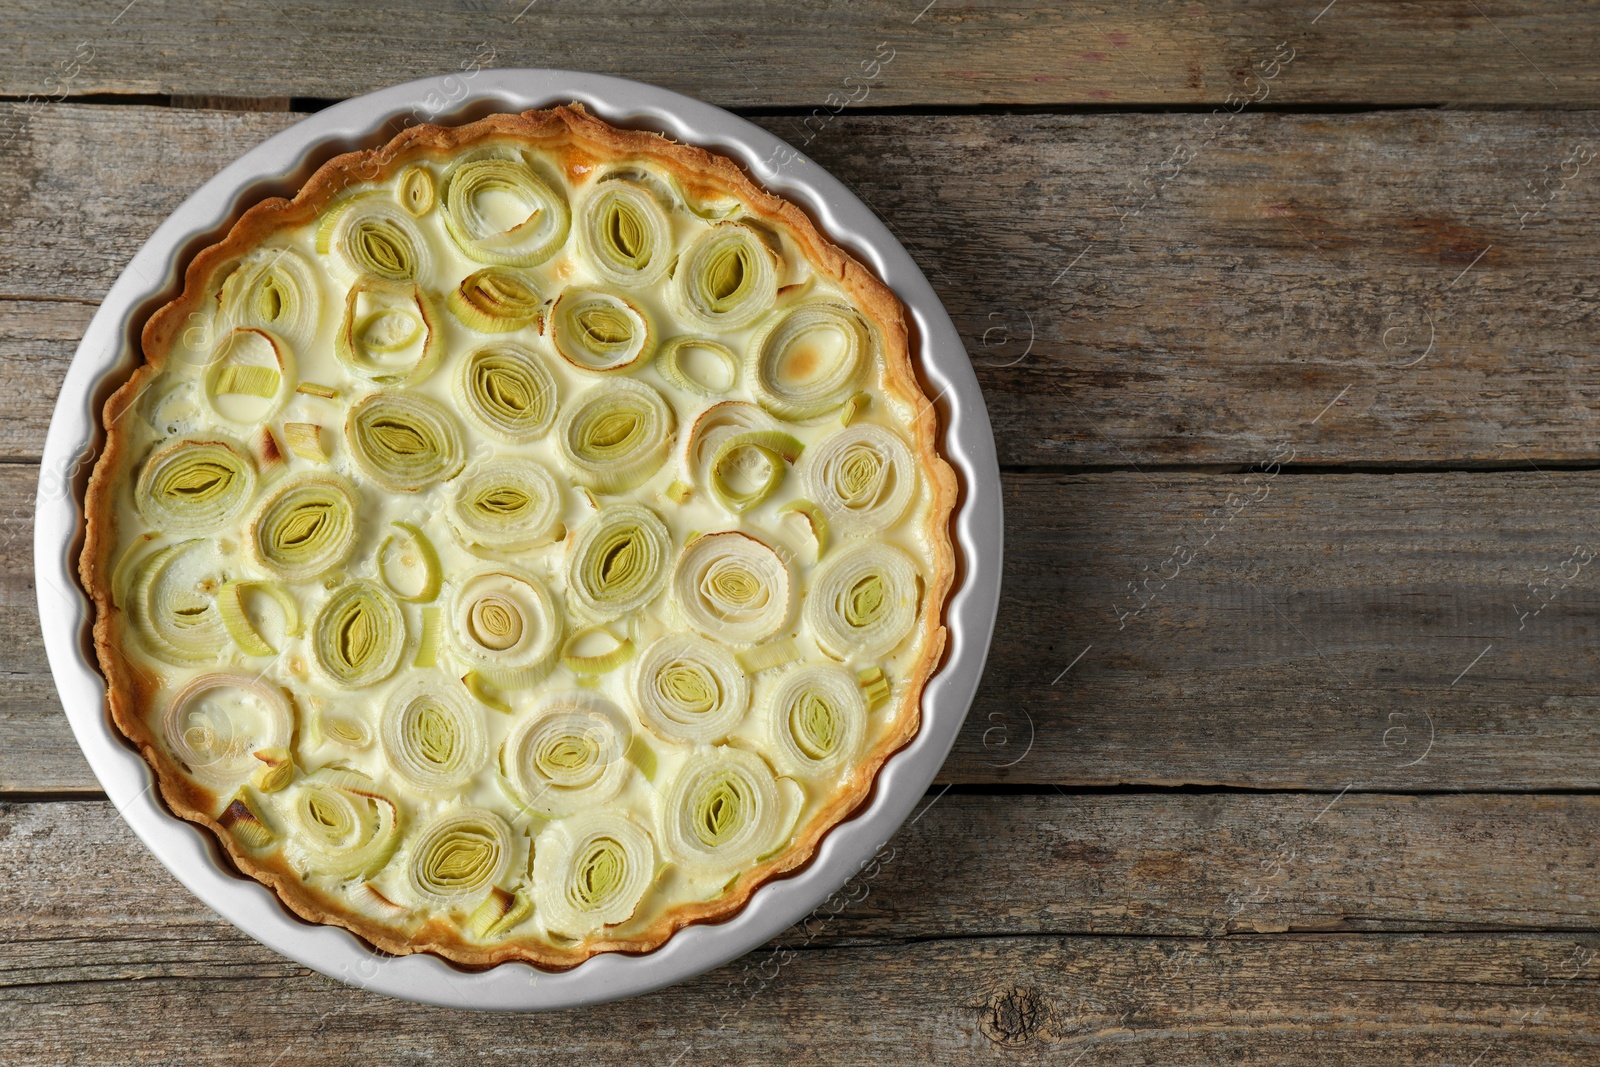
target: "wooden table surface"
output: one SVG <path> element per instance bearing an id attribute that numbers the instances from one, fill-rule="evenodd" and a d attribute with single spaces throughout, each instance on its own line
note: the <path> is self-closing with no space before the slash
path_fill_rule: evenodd
<path id="1" fill-rule="evenodd" d="M 214 3 L 10 0 L 0 16 L 0 571 L 0 1063 L 36 1063 L 1135 1064 L 1591 1064 L 1600 1059 L 1600 400 L 1600 118 L 1599 11 L 1545 0 L 1262 0 L 729 2 L 581 0 Z M 923 813 L 839 913 L 723 969 L 663 992 L 589 1010 L 503 1018 L 415 1007 L 342 986 L 280 958 L 213 916 L 147 854 L 99 791 L 64 722 L 37 631 L 30 526 L 44 432 L 67 363 L 100 298 L 144 239 L 193 189 L 244 150 L 330 101 L 429 73 L 471 75 L 476 66 L 569 66 L 650 80 L 725 105 L 798 144 L 881 214 L 926 272 L 963 334 L 996 428 L 1007 508 L 1005 596 L 983 687 Z"/>

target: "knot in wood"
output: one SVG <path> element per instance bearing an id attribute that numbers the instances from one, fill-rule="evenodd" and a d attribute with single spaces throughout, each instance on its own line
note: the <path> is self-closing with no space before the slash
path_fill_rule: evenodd
<path id="1" fill-rule="evenodd" d="M 1009 1047 L 1021 1046 L 1038 1032 L 1044 1022 L 1045 1006 L 1038 994 L 1030 989 L 1013 986 L 993 997 L 983 1010 L 981 1028 L 986 1036 L 996 1044 Z"/>

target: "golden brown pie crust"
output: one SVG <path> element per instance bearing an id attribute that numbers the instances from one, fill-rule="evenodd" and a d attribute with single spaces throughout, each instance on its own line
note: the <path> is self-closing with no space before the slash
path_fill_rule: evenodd
<path id="1" fill-rule="evenodd" d="M 460 127 L 421 125 L 407 129 L 381 148 L 340 155 L 318 169 L 293 199 L 271 198 L 249 208 L 224 239 L 199 251 L 187 267 L 182 294 L 153 314 L 141 332 L 145 362 L 105 404 L 106 443 L 87 488 L 85 540 L 79 573 L 95 607 L 94 640 L 113 721 L 154 769 L 165 804 L 182 817 L 210 828 L 240 870 L 272 888 L 289 908 L 309 921 L 342 926 L 384 951 L 397 954 L 428 951 L 473 968 L 519 959 L 550 969 L 567 969 L 602 951 L 650 952 L 687 924 L 725 920 L 741 909 L 760 884 L 807 863 L 824 835 L 865 801 L 884 761 L 917 734 L 922 688 L 942 659 L 946 636 L 942 612 L 956 572 L 949 527 L 959 488 L 953 470 L 939 453 L 937 415 L 912 366 L 902 306 L 887 286 L 824 235 L 800 208 L 761 189 L 731 160 L 653 133 L 619 129 L 573 106 L 497 115 Z M 110 579 L 118 542 L 113 489 L 131 468 L 121 416 L 133 405 L 189 316 L 245 254 L 273 232 L 311 222 L 352 184 L 384 180 L 415 160 L 447 161 L 463 149 L 490 139 L 522 141 L 556 160 L 569 176 L 614 159 L 639 159 L 672 174 L 688 194 L 704 199 L 733 195 L 753 215 L 786 233 L 803 251 L 812 268 L 844 289 L 880 333 L 885 364 L 884 387 L 917 409 L 913 431 L 920 468 L 929 482 L 933 502 L 925 535 L 929 553 L 921 616 L 924 652 L 905 681 L 896 728 L 880 739 L 830 801 L 798 830 L 790 847 L 739 876 L 716 900 L 673 907 L 640 934 L 624 939 L 602 933 L 563 948 L 526 938 L 486 947 L 466 941 L 451 923 L 432 918 L 408 937 L 365 917 L 302 881 L 278 854 L 262 858 L 247 851 L 208 812 L 216 809 L 218 797 L 189 779 L 157 742 L 145 720 L 157 680 L 118 651 L 130 624 L 111 600 Z"/>

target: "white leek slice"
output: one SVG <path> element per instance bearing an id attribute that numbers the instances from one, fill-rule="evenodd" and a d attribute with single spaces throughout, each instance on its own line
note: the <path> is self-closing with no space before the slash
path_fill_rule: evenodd
<path id="1" fill-rule="evenodd" d="M 455 482 L 446 513 L 463 544 L 505 551 L 522 551 L 550 542 L 557 534 L 564 503 L 561 490 L 553 475 L 544 466 L 533 459 L 502 457 L 471 467 Z"/>
<path id="2" fill-rule="evenodd" d="M 369 877 L 388 862 L 398 845 L 401 819 L 398 805 L 367 775 L 345 767 L 331 765 L 319 769 L 304 777 L 295 789 L 289 807 L 289 831 L 285 853 L 290 864 L 302 873 L 314 873 L 345 880 Z"/>
<path id="3" fill-rule="evenodd" d="M 389 765 L 406 784 L 419 793 L 429 796 L 458 795 L 484 765 L 488 756 L 488 743 L 481 712 L 450 683 L 441 678 L 414 680 L 388 699 L 380 723 L 380 739 Z"/>
<path id="4" fill-rule="evenodd" d="M 147 458 L 135 486 L 135 504 L 150 527 L 175 535 L 209 534 L 237 519 L 255 493 L 256 471 L 245 449 L 235 441 L 220 436 L 183 438 L 162 445 Z"/>
<path id="5" fill-rule="evenodd" d="M 550 312 L 550 335 L 557 352 L 570 364 L 580 370 L 596 373 L 633 373 L 648 364 L 655 352 L 657 338 L 650 320 L 636 304 L 620 295 L 596 289 L 570 287 L 560 294 Z"/>
<path id="6" fill-rule="evenodd" d="M 586 812 L 548 825 L 535 842 L 533 895 L 537 911 L 547 929 L 564 937 L 583 938 L 603 927 L 624 922 L 633 915 L 655 875 L 655 850 L 648 831 L 624 814 L 615 812 Z"/>
<path id="7" fill-rule="evenodd" d="M 790 618 L 793 582 L 788 564 L 769 546 L 751 535 L 736 531 L 704 535 L 687 545 L 680 555 L 673 577 L 673 595 L 685 620 L 698 632 L 734 645 L 752 646 L 773 637 Z"/>
<path id="8" fill-rule="evenodd" d="M 499 342 L 475 350 L 462 360 L 454 381 L 454 394 L 458 409 L 464 410 L 472 421 L 488 434 L 508 444 L 527 444 L 543 437 L 554 423 L 557 409 L 557 394 L 555 382 L 539 357 L 525 347 L 509 342 Z"/>
<path id="9" fill-rule="evenodd" d="M 618 493 L 642 485 L 661 468 L 670 450 L 675 430 L 674 412 L 655 389 L 631 378 L 595 385 L 572 399 L 560 417 L 557 442 L 563 460 L 577 482 L 601 493 Z"/>
<path id="10" fill-rule="evenodd" d="M 444 405 L 425 396 L 407 392 L 375 392 L 351 408 L 345 424 L 345 439 L 360 469 L 385 488 L 403 492 L 414 492 L 459 473 L 465 462 L 461 430 L 453 415 Z"/>
<path id="11" fill-rule="evenodd" d="M 334 352 L 341 365 L 354 374 L 382 385 L 398 386 L 419 384 L 434 371 L 444 353 L 440 320 L 433 302 L 418 283 L 363 276 L 348 289 L 343 320 L 335 337 Z"/>
<path id="12" fill-rule="evenodd" d="M 491 155 L 463 160 L 452 165 L 443 178 L 440 198 L 447 230 L 463 253 L 478 262 L 514 266 L 532 266 L 543 262 L 563 247 L 572 221 L 566 200 L 539 176 L 524 160 Z"/>
<path id="13" fill-rule="evenodd" d="M 629 288 L 651 286 L 663 276 L 674 258 L 673 239 L 671 223 L 656 196 L 644 187 L 625 181 L 612 179 L 599 182 L 581 207 L 577 234 L 580 253 L 585 263 L 607 284 Z"/>
<path id="14" fill-rule="evenodd" d="M 447 305 L 463 324 L 481 333 L 509 333 L 535 324 L 540 320 L 543 298 L 532 279 L 517 271 L 501 267 L 488 267 L 471 274 L 447 295 Z"/>
<path id="15" fill-rule="evenodd" d="M 838 771 L 858 758 L 865 737 L 868 706 L 855 676 L 840 666 L 811 663 L 785 671 L 767 698 L 765 710 L 766 737 L 781 769 L 801 777 L 815 778 Z"/>
<path id="16" fill-rule="evenodd" d="M 358 535 L 356 518 L 360 501 L 354 486 L 339 475 L 315 473 L 297 476 L 279 483 L 272 493 L 264 499 L 246 525 L 246 544 L 253 561 L 284 581 L 297 582 L 316 580 L 346 562 L 354 549 Z"/>
<path id="17" fill-rule="evenodd" d="M 377 193 L 361 193 L 347 199 L 325 214 L 317 234 L 317 248 L 322 254 L 334 249 L 348 269 L 357 276 L 370 275 L 398 282 L 416 281 L 427 283 L 432 273 L 432 259 L 429 247 L 409 213 L 394 201 Z"/>
<path id="18" fill-rule="evenodd" d="M 287 342 L 268 330 L 252 327 L 239 327 L 228 332 L 213 350 L 204 372 L 203 393 L 210 408 L 221 419 L 242 427 L 254 427 L 275 415 L 294 393 L 297 382 L 297 362 Z"/>
<path id="19" fill-rule="evenodd" d="M 305 352 L 315 339 L 321 315 L 321 285 L 315 272 L 302 256 L 289 248 L 262 247 L 249 254 L 223 283 L 218 299 L 222 320 L 230 326 L 259 327 L 285 339 L 293 350 Z"/>
<path id="20" fill-rule="evenodd" d="M 805 617 L 821 649 L 834 659 L 877 659 L 891 651 L 910 634 L 915 622 L 921 581 L 916 564 L 902 549 L 883 543 L 858 540 L 837 550 L 814 572 L 805 601 Z"/>
<path id="21" fill-rule="evenodd" d="M 726 648 L 710 640 L 690 634 L 670 633 L 655 640 L 641 656 L 633 674 L 632 692 L 641 723 L 661 740 L 692 744 L 721 742 L 742 721 L 750 702 L 750 683 L 745 671 Z"/>
<path id="22" fill-rule="evenodd" d="M 778 258 L 753 229 L 740 223 L 724 221 L 703 232 L 680 256 L 673 276 L 673 294 L 678 312 L 691 323 L 713 332 L 732 331 L 748 326 L 772 307 L 777 292 Z"/>
<path id="23" fill-rule="evenodd" d="M 811 447 L 800 462 L 810 499 L 820 506 L 828 521 L 828 526 L 843 536 L 878 533 L 900 522 L 916 491 L 916 465 L 909 448 L 892 432 L 873 423 L 860 423 L 837 431 Z"/>
<path id="24" fill-rule="evenodd" d="M 482 568 L 452 581 L 445 612 L 451 650 L 464 667 L 497 689 L 518 689 L 532 685 L 548 673 L 559 650 L 564 628 L 559 608 L 543 582 L 529 572 L 511 565 Z"/>
<path id="25" fill-rule="evenodd" d="M 372 582 L 356 581 L 344 585 L 330 596 L 317 614 L 312 631 L 313 652 L 319 667 L 335 686 L 345 689 L 362 689 L 387 679 L 398 666 L 406 641 L 404 618 L 398 603 L 388 592 Z"/>
<path id="26" fill-rule="evenodd" d="M 531 713 L 515 725 L 500 751 L 500 771 L 514 798 L 529 811 L 556 819 L 607 803 L 620 792 L 632 765 L 626 757 L 632 737 L 626 716 L 614 704 L 593 693 L 577 691 L 546 696 Z"/>
<path id="27" fill-rule="evenodd" d="M 214 594 L 226 584 L 227 576 L 215 541 L 192 539 L 163 548 L 142 560 L 134 576 L 129 601 L 130 622 L 141 643 L 157 658 L 175 665 L 216 663 L 231 639 Z"/>
<path id="28" fill-rule="evenodd" d="M 664 522 L 649 508 L 635 504 L 617 504 L 603 508 L 580 527 L 567 551 L 567 596 L 575 611 L 590 621 L 606 622 L 645 607 L 661 593 L 670 578 L 667 563 L 672 538 Z"/>
<path id="29" fill-rule="evenodd" d="M 253 675 L 217 672 L 198 675 L 173 694 L 161 718 L 163 741 L 169 753 L 197 781 L 216 790 L 230 789 L 244 782 L 260 764 L 254 754 L 261 750 L 287 748 L 293 731 L 293 714 L 288 700 L 281 689 Z"/>
<path id="30" fill-rule="evenodd" d="M 762 408 L 785 420 L 802 421 L 818 418 L 836 410 L 853 396 L 872 356 L 867 326 L 852 308 L 822 300 L 813 300 L 771 312 L 752 341 L 747 372 L 749 384 Z"/>
<path id="31" fill-rule="evenodd" d="M 661 344 L 655 361 L 664 378 L 682 390 L 707 397 L 720 396 L 732 389 L 738 380 L 739 360 L 730 348 L 715 340 L 690 336 L 679 336 Z"/>
<path id="32" fill-rule="evenodd" d="M 774 773 L 761 756 L 738 748 L 701 746 L 690 753 L 656 803 L 657 839 L 668 858 L 693 871 L 736 871 L 746 868 L 772 849 L 787 828 L 785 807 Z"/>

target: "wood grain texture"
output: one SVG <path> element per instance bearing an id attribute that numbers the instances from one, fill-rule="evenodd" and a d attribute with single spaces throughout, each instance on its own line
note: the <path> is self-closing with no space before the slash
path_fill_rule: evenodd
<path id="1" fill-rule="evenodd" d="M 1007 475 L 1006 589 L 982 687 L 940 778 L 948 783 L 1217 784 L 1263 788 L 1531 790 L 1600 788 L 1600 700 L 1589 681 L 1600 673 L 1600 560 L 1600 472 L 1271 475 L 1270 470 L 1248 474 Z M 9 642 L 8 684 L 0 697 L 0 791 L 94 790 L 56 701 L 37 635 L 29 532 L 35 468 L 0 463 L 0 639 Z"/>
<path id="2" fill-rule="evenodd" d="M 422 76 L 469 73 L 478 65 L 585 69 L 643 79 L 730 106 L 833 106 L 828 97 L 870 105 L 1220 103 L 1230 91 L 1250 92 L 1254 66 L 1286 40 L 1300 51 L 1291 69 L 1272 84 L 1274 103 L 1349 102 L 1547 105 L 1591 100 L 1600 82 L 1589 58 L 1593 15 L 1555 1 L 1284 4 L 1255 0 L 1189 5 L 1168 0 L 1050 5 L 993 0 L 956 4 L 943 0 L 874 0 L 852 4 L 694 2 L 648 5 L 570 0 L 456 0 L 445 4 L 404 3 L 377 9 L 348 0 L 329 4 L 227 2 L 209 6 L 203 18 L 175 0 L 95 0 L 66 10 L 40 0 L 9 4 L 0 27 L 18 46 L 0 79 L 0 94 L 92 93 L 344 97 Z M 877 71 L 860 64 L 883 54 L 894 59 Z"/>
<path id="3" fill-rule="evenodd" d="M 1203 115 L 838 117 L 811 146 L 816 161 L 849 183 L 891 226 L 922 266 L 960 329 L 984 390 L 1003 464 L 1022 465 L 1252 464 L 1290 438 L 1298 463 L 1416 465 L 1600 461 L 1593 425 L 1600 387 L 1587 371 L 1600 357 L 1593 321 L 1600 310 L 1593 232 L 1600 217 L 1600 141 L 1594 113 L 1385 113 L 1319 116 L 1247 113 L 1210 130 Z M 69 302 L 98 300 L 148 234 L 197 186 L 240 153 L 297 118 L 282 114 L 71 106 L 43 108 L 0 159 L 0 351 L 18 371 L 0 403 L 0 458 L 37 458 L 59 378 L 90 311 Z M 793 138 L 795 118 L 770 118 L 764 124 Z"/>
<path id="4" fill-rule="evenodd" d="M 999 1055 L 1020 1063 L 1103 1062 L 1344 1063 L 1589 1062 L 1600 1017 L 1593 933 L 1368 933 L 1362 936 L 1225 934 L 1227 927 L 1295 928 L 1359 921 L 1371 929 L 1541 923 L 1592 931 L 1595 798 L 1347 796 L 1319 819 L 1312 797 L 946 797 L 896 837 L 878 876 L 846 888 L 850 899 L 739 962 L 665 992 L 585 1011 L 498 1019 L 403 1005 L 307 973 L 214 918 L 159 868 L 105 802 L 0 805 L 0 1063 L 123 1063 L 126 1047 L 140 1047 L 141 1062 L 228 1063 L 285 1055 L 279 1062 L 475 1062 L 495 1056 L 579 1056 L 588 1062 L 707 1063 L 975 1062 Z"/>

